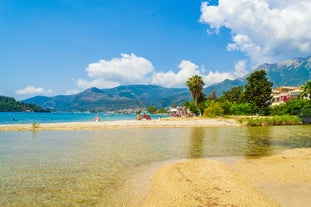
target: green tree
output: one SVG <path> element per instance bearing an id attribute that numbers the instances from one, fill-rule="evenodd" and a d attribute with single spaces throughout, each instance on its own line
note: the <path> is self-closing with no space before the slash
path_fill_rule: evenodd
<path id="1" fill-rule="evenodd" d="M 285 104 L 281 104 L 276 106 L 272 106 L 271 109 L 271 115 L 293 115 L 298 116 L 302 115 L 304 111 L 311 109 L 311 101 L 303 99 L 298 100 L 296 99 L 291 99 L 287 101 L 286 100 Z"/>
<path id="2" fill-rule="evenodd" d="M 302 87 L 301 85 L 301 89 L 304 90 L 302 92 L 302 96 L 308 96 L 311 100 L 311 80 L 307 81 Z"/>
<path id="3" fill-rule="evenodd" d="M 186 101 L 183 105 L 184 106 L 188 109 L 195 115 L 199 115 L 201 113 L 199 109 L 197 109 L 199 108 L 195 106 L 193 101 L 189 102 L 190 101 Z"/>
<path id="4" fill-rule="evenodd" d="M 151 114 L 155 114 L 157 110 L 155 106 L 150 106 L 147 111 Z"/>
<path id="5" fill-rule="evenodd" d="M 159 114 L 165 114 L 169 112 L 165 109 L 163 108 L 161 108 L 156 112 Z"/>
<path id="6" fill-rule="evenodd" d="M 213 101 L 212 100 L 208 107 L 204 110 L 204 116 L 210 117 L 213 118 L 217 116 L 222 116 L 224 111 L 221 106 L 219 102 Z"/>
<path id="7" fill-rule="evenodd" d="M 24 111 L 43 112 L 50 112 L 50 110 L 45 109 L 34 104 L 25 103 L 18 101 L 17 101 L 13 98 L 4 96 L 0 96 L 0 111 L 3 112 L 20 112 Z"/>
<path id="8" fill-rule="evenodd" d="M 311 108 L 311 102 L 308 100 L 303 99 L 301 100 L 292 99 L 292 100 L 287 101 L 285 104 L 285 110 L 286 114 L 299 116 L 300 114 L 301 116 L 301 112 L 307 108 Z"/>
<path id="9" fill-rule="evenodd" d="M 264 115 L 267 115 L 269 112 L 269 106 L 271 105 L 272 101 L 272 89 L 273 83 L 269 81 L 264 70 L 260 70 L 252 73 L 247 79 L 248 82 L 246 83 L 244 95 L 245 99 L 246 102 L 249 103 L 252 110 L 252 113 L 256 113 Z"/>
<path id="10" fill-rule="evenodd" d="M 191 92 L 195 107 L 196 106 L 198 105 L 198 99 L 204 94 L 203 90 L 203 86 L 205 85 L 204 81 L 203 81 L 201 76 L 195 75 L 193 76 L 187 80 L 186 84 L 190 91 Z"/>
<path id="11" fill-rule="evenodd" d="M 223 110 L 224 115 L 228 115 L 231 114 L 230 107 L 231 109 L 232 104 L 233 103 L 229 101 L 224 98 L 224 100 L 222 97 L 225 97 L 223 96 L 221 97 L 219 98 L 221 99 L 218 99 L 219 104 L 220 102 L 221 107 Z"/>
<path id="12" fill-rule="evenodd" d="M 142 113 L 142 110 L 137 110 L 139 111 L 136 111 L 137 116 L 138 115 Z"/>
<path id="13" fill-rule="evenodd" d="M 244 95 L 243 88 L 242 86 L 237 86 L 239 87 L 234 87 L 229 90 L 225 92 L 223 92 L 224 95 L 227 100 L 233 103 L 237 103 L 238 104 L 243 103 L 243 99 Z"/>
<path id="14" fill-rule="evenodd" d="M 251 109 L 249 105 L 250 104 L 245 103 L 241 103 L 239 104 L 235 103 L 231 105 L 230 109 L 230 113 L 234 115 L 249 115 L 251 113 Z"/>

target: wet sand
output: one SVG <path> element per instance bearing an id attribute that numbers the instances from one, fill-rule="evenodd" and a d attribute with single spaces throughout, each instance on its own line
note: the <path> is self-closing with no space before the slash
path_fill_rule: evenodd
<path id="1" fill-rule="evenodd" d="M 190 127 L 197 127 L 220 126 L 240 126 L 241 124 L 237 121 L 233 119 L 215 118 L 216 119 L 200 118 L 161 118 L 163 119 L 145 120 L 128 120 L 112 121 L 90 122 L 79 122 L 57 123 L 49 123 L 39 124 L 41 123 L 33 124 L 4 124 L 0 125 L 0 131 L 9 131 L 42 130 L 94 130 L 109 129 L 132 128 L 151 128 Z"/>
<path id="2" fill-rule="evenodd" d="M 202 159 L 194 160 L 187 160 L 161 167 L 154 175 L 151 181 L 151 192 L 143 207 L 173 207 L 177 206 L 181 207 L 198 206 L 264 206 L 297 206 L 301 207 L 310 205 L 311 201 L 311 149 L 300 149 L 288 150 L 280 154 L 256 159 L 241 159 L 234 163 L 230 163 L 219 160 Z"/>

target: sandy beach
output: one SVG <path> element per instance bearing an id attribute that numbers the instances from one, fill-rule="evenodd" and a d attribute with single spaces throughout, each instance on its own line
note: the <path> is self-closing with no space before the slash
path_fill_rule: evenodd
<path id="1" fill-rule="evenodd" d="M 143 205 L 143 207 L 163 207 L 216 206 L 256 206 L 260 207 L 265 206 L 280 206 L 289 207 L 298 206 L 300 207 L 309 206 L 311 202 L 311 149 L 296 149 L 289 150 L 277 155 L 255 159 L 239 159 L 233 162 L 227 162 L 219 160 L 203 159 L 182 161 L 177 163 L 168 165 L 161 168 L 155 173 L 151 181 L 152 188 L 149 197 Z"/>
<path id="2" fill-rule="evenodd" d="M 240 126 L 241 124 L 237 121 L 233 119 L 216 118 L 212 119 L 204 118 L 160 118 L 162 119 L 144 120 L 127 120 L 111 121 L 89 122 L 78 122 L 56 123 L 47 123 L 39 124 L 41 123 L 33 124 L 4 124 L 0 125 L 0 131 L 9 131 L 42 130 L 94 130 L 109 129 L 132 128 L 152 128 L 185 127 L 198 127 L 221 126 Z"/>

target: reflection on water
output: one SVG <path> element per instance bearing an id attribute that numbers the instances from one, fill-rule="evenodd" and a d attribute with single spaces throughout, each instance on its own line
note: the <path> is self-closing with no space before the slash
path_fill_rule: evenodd
<path id="1" fill-rule="evenodd" d="M 191 131 L 189 149 L 189 157 L 190 159 L 201 158 L 204 156 L 203 149 L 204 151 L 204 142 L 205 132 L 204 128 L 192 128 Z"/>
<path id="2" fill-rule="evenodd" d="M 246 128 L 246 132 L 245 134 L 247 141 L 247 149 L 245 152 L 245 156 L 249 156 L 249 157 L 269 155 L 273 153 L 272 143 L 271 140 L 273 140 L 273 127 L 265 127 L 264 130 L 253 130 L 256 128 Z M 256 136 L 254 136 L 254 133 L 256 133 Z"/>
<path id="3" fill-rule="evenodd" d="M 128 173 L 157 162 L 173 159 L 231 156 L 260 156 L 272 154 L 288 148 L 311 147 L 311 126 L 284 126 L 280 127 L 226 127 L 192 128 L 138 129 L 109 130 L 97 131 L 62 131 L 14 132 L 0 132 L 0 206 L 121 206 L 127 206 L 126 199 L 126 191 L 120 196 L 120 189 L 123 184 Z M 135 189 L 127 189 L 132 192 Z"/>

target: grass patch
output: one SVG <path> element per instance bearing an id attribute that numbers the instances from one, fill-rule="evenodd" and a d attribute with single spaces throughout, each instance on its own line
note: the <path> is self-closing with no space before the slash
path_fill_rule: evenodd
<path id="1" fill-rule="evenodd" d="M 269 117 L 243 118 L 243 120 L 238 120 L 242 123 L 246 123 L 247 126 L 265 126 L 284 125 L 297 125 L 302 124 L 302 119 L 296 116 L 282 115 L 284 116 L 273 116 Z"/>
<path id="2" fill-rule="evenodd" d="M 32 129 L 33 131 L 37 130 L 40 126 L 38 123 L 34 122 L 33 124 L 32 122 Z"/>

